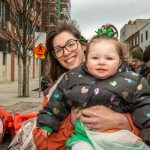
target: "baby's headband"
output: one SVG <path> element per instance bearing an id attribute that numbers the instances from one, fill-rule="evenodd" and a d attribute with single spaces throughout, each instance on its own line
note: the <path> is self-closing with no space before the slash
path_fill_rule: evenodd
<path id="1" fill-rule="evenodd" d="M 117 39 L 118 35 L 118 32 L 116 28 L 112 25 L 103 25 L 100 29 L 99 27 L 97 31 L 94 31 L 100 36 L 105 35 L 111 37 L 116 37 Z"/>

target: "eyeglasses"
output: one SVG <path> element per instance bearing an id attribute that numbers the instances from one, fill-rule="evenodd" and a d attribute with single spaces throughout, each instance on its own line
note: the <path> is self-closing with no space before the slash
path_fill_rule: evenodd
<path id="1" fill-rule="evenodd" d="M 68 41 L 63 47 L 59 47 L 55 48 L 53 52 L 52 53 L 55 57 L 59 58 L 63 56 L 64 54 L 64 49 L 65 49 L 70 52 L 72 52 L 78 49 L 78 41 L 80 40 L 76 40 L 72 39 Z"/>

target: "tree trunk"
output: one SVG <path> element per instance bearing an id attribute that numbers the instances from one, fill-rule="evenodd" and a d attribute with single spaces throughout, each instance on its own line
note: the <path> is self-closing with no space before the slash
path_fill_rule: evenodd
<path id="1" fill-rule="evenodd" d="M 18 96 L 24 97 L 28 97 L 29 95 L 29 67 L 27 63 L 27 60 L 28 59 L 24 58 L 22 64 L 23 62 L 22 67 L 20 64 L 19 66 L 18 83 L 19 84 L 18 87 L 19 88 L 18 91 Z"/>

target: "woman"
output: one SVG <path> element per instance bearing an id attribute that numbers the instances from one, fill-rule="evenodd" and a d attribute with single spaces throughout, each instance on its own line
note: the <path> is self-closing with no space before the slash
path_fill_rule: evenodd
<path id="1" fill-rule="evenodd" d="M 84 53 L 86 50 L 86 42 L 81 39 L 81 34 L 79 30 L 78 31 L 78 27 L 74 21 L 70 21 L 72 22 L 66 23 L 67 22 L 60 23 L 58 27 L 54 28 L 50 33 L 47 38 L 46 44 L 47 50 L 47 57 L 51 63 L 50 73 L 50 77 L 52 81 L 56 81 L 63 73 L 80 65 L 80 63 L 84 61 L 85 58 Z M 94 106 L 84 110 L 81 115 L 81 119 L 85 126 L 92 128 L 96 128 L 97 130 L 95 131 L 104 131 L 111 128 L 124 129 L 126 129 L 132 131 L 131 125 L 129 124 L 130 120 L 127 119 L 125 115 L 117 113 L 104 106 Z M 9 149 L 14 149 L 18 146 L 18 150 L 29 149 L 33 150 L 36 149 L 32 137 L 27 141 L 29 141 L 26 146 L 25 148 L 25 146 L 21 149 L 19 145 L 16 141 L 17 141 L 17 137 L 15 137 L 15 138 L 12 142 L 9 147 Z M 28 128 L 30 128 L 29 122 L 31 122 L 29 119 L 28 122 L 22 126 L 21 131 L 18 132 L 17 136 L 19 135 L 21 137 L 23 133 L 27 133 Z M 76 116 L 76 109 L 73 109 L 71 115 L 71 121 L 73 124 L 78 116 L 77 114 Z M 59 81 L 52 87 L 48 96 L 48 98 L 55 88 L 56 85 Z M 69 116 L 68 118 L 69 124 L 71 125 Z M 40 128 L 39 130 L 36 132 L 40 132 Z M 21 144 L 24 141 L 20 141 Z M 60 149 L 58 150 L 64 150 L 62 149 L 58 148 Z M 74 46 L 73 50 L 72 46 Z M 44 149 L 48 149 L 48 147 Z M 37 148 L 40 149 L 40 147 Z M 23 131 L 25 132 L 20 132 Z"/>

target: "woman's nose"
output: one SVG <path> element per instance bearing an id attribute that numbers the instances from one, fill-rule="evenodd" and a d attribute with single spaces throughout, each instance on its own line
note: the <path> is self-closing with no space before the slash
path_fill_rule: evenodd
<path id="1" fill-rule="evenodd" d="M 67 55 L 72 52 L 69 52 L 66 48 L 62 49 L 64 50 L 64 55 Z"/>

